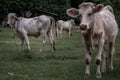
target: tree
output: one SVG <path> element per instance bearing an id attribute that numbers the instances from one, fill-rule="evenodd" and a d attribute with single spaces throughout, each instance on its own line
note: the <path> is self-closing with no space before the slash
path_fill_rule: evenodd
<path id="1" fill-rule="evenodd" d="M 17 13 L 20 16 L 24 16 L 24 13 L 32 9 L 37 9 L 39 10 L 53 13 L 58 14 L 58 17 L 57 18 L 55 17 L 57 19 L 62 19 L 66 20 L 70 18 L 70 16 L 69 18 L 66 14 L 66 10 L 71 7 L 79 8 L 78 7 L 78 5 L 82 3 L 83 2 L 94 2 L 96 4 L 101 3 L 105 5 L 111 5 L 113 7 L 116 18 L 119 23 L 120 21 L 120 10 L 119 12 L 120 6 L 120 0 L 28 0 L 30 1 L 26 0 L 0 0 L 0 21 L 1 21 L 5 18 L 8 13 L 13 12 Z M 37 15 L 40 15 L 40 13 L 37 13 Z"/>

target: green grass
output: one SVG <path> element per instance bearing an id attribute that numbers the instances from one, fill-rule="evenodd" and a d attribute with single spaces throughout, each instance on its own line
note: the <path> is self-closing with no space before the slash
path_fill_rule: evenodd
<path id="1" fill-rule="evenodd" d="M 94 51 L 92 56 L 91 71 L 91 76 L 88 78 L 85 77 L 84 73 L 85 67 L 84 56 L 85 53 L 81 37 L 81 34 L 75 30 L 73 31 L 73 35 L 70 39 L 65 35 L 60 39 L 56 39 L 56 49 L 58 49 L 54 52 L 51 51 L 51 49 L 49 41 L 47 40 L 46 48 L 44 52 L 40 53 L 39 52 L 40 49 L 42 44 L 41 40 L 41 36 L 37 39 L 33 37 L 29 37 L 30 41 L 31 48 L 31 52 L 29 53 L 27 53 L 24 49 L 26 49 L 26 47 L 23 47 L 25 48 L 21 50 L 20 45 L 20 41 L 17 37 L 16 44 L 13 36 L 13 31 L 7 28 L 0 28 L 0 52 L 0 80 L 96 80 L 96 75 L 95 77 L 96 70 L 95 59 L 96 51 Z M 114 70 L 110 72 L 107 68 L 107 73 L 102 74 L 102 78 L 99 80 L 119 80 L 120 78 L 119 74 L 120 74 L 120 32 L 117 37 L 116 44 L 116 52 L 114 58 Z M 107 54 L 107 66 L 109 62 L 108 56 Z M 10 75 L 9 73 L 13 73 L 15 75 Z"/>

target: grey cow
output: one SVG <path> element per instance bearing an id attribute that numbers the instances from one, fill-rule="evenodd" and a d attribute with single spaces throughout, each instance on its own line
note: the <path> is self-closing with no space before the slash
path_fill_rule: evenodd
<path id="1" fill-rule="evenodd" d="M 82 16 L 81 17 L 80 29 L 83 36 L 83 39 L 86 50 L 86 56 L 85 54 L 86 62 L 86 68 L 85 72 L 86 76 L 90 76 L 90 70 L 91 54 L 91 49 L 94 49 L 95 46 L 98 50 L 98 53 L 96 57 L 96 63 L 97 67 L 96 76 L 97 78 L 101 78 L 100 64 L 102 61 L 102 72 L 105 72 L 106 70 L 106 62 L 105 58 L 106 60 L 105 46 L 104 46 L 107 42 L 109 45 L 110 65 L 110 70 L 113 70 L 113 56 L 115 49 L 114 50 L 115 41 L 118 31 L 118 26 L 114 16 L 112 7 L 110 6 L 109 5 L 104 7 L 103 4 L 99 4 L 95 5 L 94 3 L 90 2 L 84 2 L 79 5 L 79 9 L 73 8 L 71 8 L 67 10 L 67 14 L 72 17 Z"/>
<path id="2" fill-rule="evenodd" d="M 44 50 L 45 45 L 46 41 L 46 35 L 48 35 L 51 45 L 53 52 L 55 49 L 55 44 L 52 30 L 54 26 L 55 23 L 53 18 L 49 16 L 43 15 L 37 17 L 29 18 L 17 17 L 15 13 L 9 13 L 4 21 L 6 21 L 7 25 L 8 25 L 13 28 L 14 32 L 21 40 L 21 44 L 22 46 L 25 40 L 25 42 L 27 46 L 29 52 L 30 50 L 30 45 L 28 36 L 35 36 L 37 38 L 40 34 L 42 37 L 43 45 L 40 51 L 40 52 Z"/>

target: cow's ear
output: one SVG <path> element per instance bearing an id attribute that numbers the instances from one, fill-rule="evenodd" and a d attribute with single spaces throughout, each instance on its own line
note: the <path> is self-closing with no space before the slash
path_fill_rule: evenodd
<path id="1" fill-rule="evenodd" d="M 103 9 L 104 5 L 102 4 L 98 4 L 98 6 L 97 4 L 93 10 L 93 13 L 99 12 Z"/>
<path id="2" fill-rule="evenodd" d="M 75 8 L 71 8 L 67 10 L 66 13 L 67 15 L 71 17 L 75 17 L 79 16 L 79 10 Z"/>
<path id="3" fill-rule="evenodd" d="M 7 20 L 7 16 L 2 22 L 3 25 L 6 24 L 8 19 Z"/>

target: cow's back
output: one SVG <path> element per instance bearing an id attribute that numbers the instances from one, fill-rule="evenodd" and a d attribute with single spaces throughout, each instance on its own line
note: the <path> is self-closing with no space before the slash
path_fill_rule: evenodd
<path id="1" fill-rule="evenodd" d="M 70 29 L 72 26 L 71 22 L 69 21 L 65 21 L 62 25 L 64 29 Z"/>
<path id="2" fill-rule="evenodd" d="M 113 41 L 115 39 L 118 32 L 118 26 L 113 13 L 112 13 L 108 10 L 107 9 L 103 9 L 99 14 L 101 15 L 101 19 L 103 27 L 104 27 L 105 35 L 105 40 L 109 42 Z"/>

